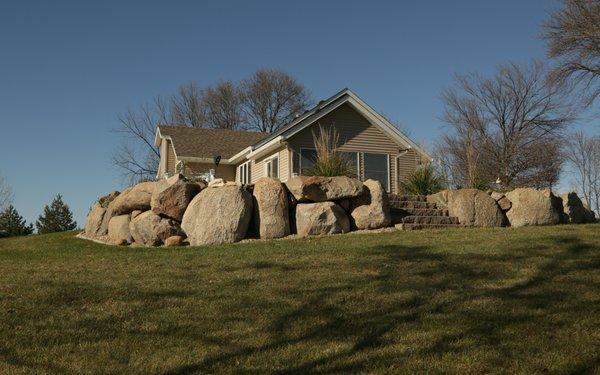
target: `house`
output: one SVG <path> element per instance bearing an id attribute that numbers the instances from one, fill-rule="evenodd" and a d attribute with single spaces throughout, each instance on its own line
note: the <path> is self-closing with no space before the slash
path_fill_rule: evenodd
<path id="1" fill-rule="evenodd" d="M 403 180 L 421 164 L 431 161 L 431 156 L 350 90 L 345 89 L 318 104 L 272 134 L 220 129 L 202 129 L 174 126 L 157 126 L 155 144 L 160 150 L 159 179 L 180 172 L 186 175 L 200 175 L 207 176 L 212 172 L 215 177 L 243 183 L 252 183 L 264 176 L 275 177 L 284 182 L 295 175 L 300 175 L 312 166 L 315 153 L 313 133 L 317 133 L 319 126 L 335 128 L 339 136 L 339 151 L 356 166 L 357 176 L 363 180 L 371 178 L 379 180 L 389 192 L 398 192 L 399 182 Z M 215 168 L 215 157 L 220 157 L 220 163 Z"/>

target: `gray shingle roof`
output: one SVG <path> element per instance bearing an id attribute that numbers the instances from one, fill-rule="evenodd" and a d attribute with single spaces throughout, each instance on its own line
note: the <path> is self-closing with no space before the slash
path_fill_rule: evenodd
<path id="1" fill-rule="evenodd" d="M 174 149 L 178 157 L 212 158 L 218 155 L 225 159 L 230 158 L 238 153 L 247 147 L 256 143 L 269 135 L 268 133 L 241 131 L 237 131 L 225 129 L 217 129 L 195 128 L 180 126 L 160 125 L 158 127 L 162 136 L 169 136 L 172 140 Z"/>

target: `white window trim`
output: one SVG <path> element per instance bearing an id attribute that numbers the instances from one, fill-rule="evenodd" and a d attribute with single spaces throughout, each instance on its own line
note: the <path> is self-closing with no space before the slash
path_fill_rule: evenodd
<path id="1" fill-rule="evenodd" d="M 237 171 L 238 177 L 237 179 L 239 183 L 245 184 L 249 184 L 251 180 L 250 160 L 246 162 L 242 163 L 237 167 Z M 242 170 L 245 165 L 247 178 L 245 182 L 244 180 L 244 176 L 242 174 Z"/>
<path id="2" fill-rule="evenodd" d="M 356 165 L 357 177 L 360 177 L 360 152 L 356 151 L 348 151 L 338 150 L 339 152 L 354 153 L 356 154 Z M 300 147 L 300 151 L 298 161 L 299 159 L 299 167 L 298 172 L 299 170 L 299 175 L 302 175 L 302 150 L 309 150 L 316 151 L 316 149 L 315 148 L 305 147 Z"/>
<path id="3" fill-rule="evenodd" d="M 265 158 L 263 161 L 264 167 L 264 176 L 269 178 L 268 173 L 268 163 L 275 159 L 277 159 L 278 163 L 277 164 L 277 179 L 280 179 L 281 172 L 280 169 L 280 161 L 279 152 L 277 153 Z"/>

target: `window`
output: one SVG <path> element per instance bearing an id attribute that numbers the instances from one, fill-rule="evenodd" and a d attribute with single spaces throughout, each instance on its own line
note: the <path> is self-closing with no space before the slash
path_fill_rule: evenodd
<path id="1" fill-rule="evenodd" d="M 238 166 L 238 182 L 242 183 L 243 184 L 249 184 L 250 182 L 250 162 L 246 162 Z"/>
<path id="2" fill-rule="evenodd" d="M 303 148 L 302 147 L 300 155 L 300 174 L 305 174 L 313 168 L 315 160 L 317 159 L 317 154 L 315 149 Z M 352 168 L 355 174 L 358 168 L 358 152 L 348 152 L 340 151 L 338 152 L 341 157 L 346 159 Z"/>
<path id="3" fill-rule="evenodd" d="M 384 187 L 389 191 L 390 190 L 389 179 L 389 157 L 387 154 L 363 153 L 364 175 L 364 180 L 368 179 L 372 179 L 380 181 Z"/>
<path id="4" fill-rule="evenodd" d="M 275 156 L 270 158 L 266 160 L 265 161 L 265 173 L 267 177 L 278 178 L 279 178 L 279 159 L 278 155 Z"/>

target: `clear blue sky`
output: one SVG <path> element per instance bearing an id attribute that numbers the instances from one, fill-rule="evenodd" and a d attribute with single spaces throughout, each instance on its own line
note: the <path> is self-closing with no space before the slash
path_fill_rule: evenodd
<path id="1" fill-rule="evenodd" d="M 0 152 L 0 173 L 7 178 L 15 193 L 15 206 L 29 221 L 34 220 L 55 194 L 62 193 L 81 226 L 91 202 L 100 195 L 124 187 L 117 170 L 110 164 L 110 155 L 120 140 L 111 130 L 117 126 L 117 115 L 129 107 L 135 107 L 160 94 L 170 94 L 180 85 L 192 80 L 202 85 L 224 79 L 239 80 L 261 67 L 281 68 L 294 75 L 310 89 L 316 99 L 324 98 L 348 86 L 379 111 L 400 122 L 416 140 L 431 145 L 441 131 L 438 119 L 442 112 L 439 92 L 452 83 L 452 74 L 475 71 L 491 73 L 497 64 L 511 60 L 521 62 L 544 57 L 544 44 L 537 38 L 539 26 L 555 3 L 551 0 L 471 1 L 213 1 L 3 1 L 0 5 L 0 125 L 2 133 Z"/>

